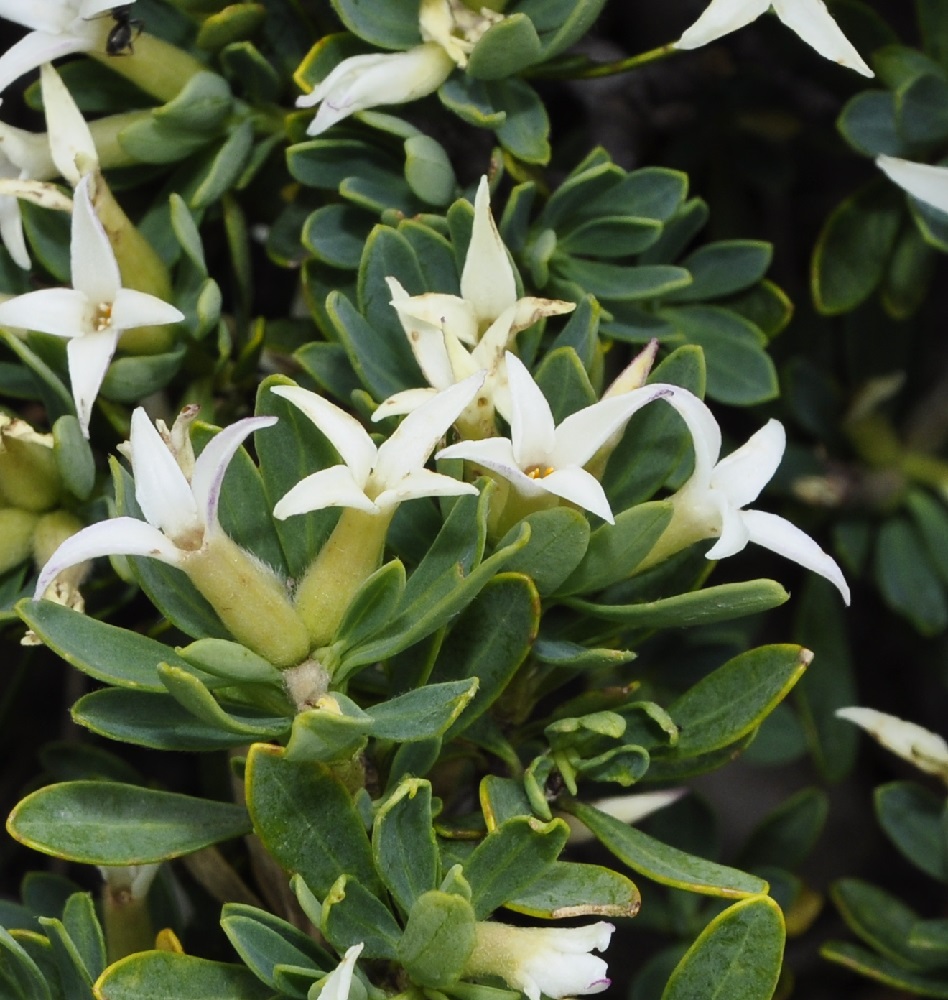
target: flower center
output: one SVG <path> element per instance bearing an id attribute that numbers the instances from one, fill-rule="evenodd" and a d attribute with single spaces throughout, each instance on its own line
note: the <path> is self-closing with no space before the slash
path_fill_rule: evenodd
<path id="1" fill-rule="evenodd" d="M 92 320 L 93 327 L 96 332 L 100 332 L 110 327 L 112 320 L 112 312 L 113 304 L 110 302 L 100 302 L 95 307 Z"/>
<path id="2" fill-rule="evenodd" d="M 550 475 L 556 470 L 551 466 L 546 466 L 534 465 L 524 470 L 526 475 L 532 479 L 540 479 L 545 478 Z"/>

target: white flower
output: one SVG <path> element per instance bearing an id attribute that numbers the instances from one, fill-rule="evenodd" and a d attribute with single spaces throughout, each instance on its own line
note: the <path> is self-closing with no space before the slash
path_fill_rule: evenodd
<path id="1" fill-rule="evenodd" d="M 98 16 L 118 6 L 110 0 L 0 0 L 0 16 L 30 29 L 29 33 L 0 56 L 0 92 L 24 74 L 43 64 L 73 53 L 92 50 L 101 45 L 108 29 L 97 21 Z"/>
<path id="2" fill-rule="evenodd" d="M 375 106 L 406 103 L 435 92 L 455 68 L 455 63 L 439 44 L 427 42 L 404 52 L 362 55 L 348 58 L 335 67 L 310 93 L 297 98 L 297 107 L 309 107 L 319 104 L 319 110 L 307 130 L 309 135 L 318 135 L 345 117 Z"/>
<path id="3" fill-rule="evenodd" d="M 891 715 L 868 708 L 854 706 L 838 709 L 836 715 L 859 726 L 867 732 L 881 745 L 927 773 L 933 774 L 948 780 L 948 743 L 940 736 L 914 723 L 908 722 Z"/>
<path id="4" fill-rule="evenodd" d="M 393 304 L 419 366 L 433 388 L 408 390 L 391 396 L 373 413 L 373 421 L 411 411 L 434 393 L 482 369 L 487 373 L 482 393 L 458 422 L 467 437 L 482 437 L 492 432 L 494 407 L 509 421 L 510 408 L 504 355 L 517 333 L 529 327 L 543 317 L 568 313 L 575 309 L 575 303 L 531 297 L 517 298 L 515 275 L 490 209 L 490 192 L 486 176 L 481 178 L 475 198 L 472 232 L 460 278 L 460 296 L 433 292 L 411 297 L 394 278 L 388 278 Z"/>
<path id="5" fill-rule="evenodd" d="M 140 406 L 132 413 L 129 452 L 135 486 L 135 495 L 146 521 L 124 516 L 93 524 L 67 539 L 55 552 L 40 573 L 35 590 L 35 600 L 42 596 L 48 586 L 60 572 L 85 560 L 107 555 L 148 556 L 179 567 L 217 535 L 223 534 L 217 515 L 221 486 L 229 463 L 244 440 L 251 432 L 275 424 L 276 417 L 248 417 L 222 430 L 207 445 L 196 460 L 189 480 L 178 464 L 174 455 Z"/>
<path id="6" fill-rule="evenodd" d="M 56 167 L 63 177 L 75 188 L 85 174 L 98 169 L 98 157 L 91 132 L 71 94 L 54 68 L 48 63 L 41 66 L 41 86 L 51 155 Z"/>
<path id="7" fill-rule="evenodd" d="M 314 393 L 297 386 L 273 386 L 272 391 L 298 407 L 332 443 L 344 463 L 312 474 L 293 487 L 275 506 L 274 515 L 281 520 L 292 515 L 333 506 L 350 507 L 376 516 L 391 511 L 402 501 L 423 496 L 446 496 L 475 493 L 473 486 L 423 468 L 437 443 L 483 384 L 483 373 L 478 373 L 436 395 L 405 419 L 388 440 L 378 447 L 358 421 L 338 407 Z"/>
<path id="8" fill-rule="evenodd" d="M 318 996 L 319 1000 L 348 1000 L 353 981 L 355 964 L 364 947 L 364 943 L 359 943 L 348 948 L 341 962 L 323 981 L 321 991 L 313 996 Z"/>
<path id="9" fill-rule="evenodd" d="M 437 42 L 461 70 L 466 67 L 469 54 L 478 40 L 494 24 L 504 19 L 502 14 L 482 7 L 479 12 L 466 5 L 462 0 L 421 0 L 419 16 L 419 28 L 423 40 Z"/>
<path id="10" fill-rule="evenodd" d="M 493 471 L 509 481 L 520 494 L 529 497 L 552 494 L 593 512 L 611 524 L 614 520 L 608 500 L 598 480 L 583 468 L 601 446 L 643 406 L 655 399 L 669 395 L 672 387 L 650 386 L 601 401 L 576 412 L 556 427 L 548 402 L 524 365 L 515 355 L 507 353 L 506 361 L 511 397 L 510 439 L 497 437 L 476 441 L 463 441 L 441 450 L 435 458 L 464 458 Z"/>
<path id="11" fill-rule="evenodd" d="M 701 16 L 682 36 L 674 46 L 680 49 L 693 49 L 709 43 L 752 22 L 772 6 L 779 19 L 822 56 L 868 77 L 874 76 L 873 72 L 843 34 L 822 0 L 713 0 Z"/>
<path id="12" fill-rule="evenodd" d="M 615 927 L 604 921 L 576 928 L 525 928 L 489 921 L 476 923 L 476 940 L 474 950 L 465 967 L 464 974 L 470 976 L 495 975 L 501 977 L 510 987 L 521 990 L 531 1000 L 540 1000 L 541 993 L 557 1000 L 564 997 L 600 993 L 610 986 L 607 963 L 589 952 L 605 950 Z"/>
<path id="13" fill-rule="evenodd" d="M 121 901 L 131 900 L 139 903 L 145 899 L 152 883 L 160 868 L 160 863 L 150 863 L 145 864 L 122 866 L 97 866 L 111 896 L 116 897 Z"/>
<path id="14" fill-rule="evenodd" d="M 784 518 L 762 511 L 742 509 L 757 498 L 778 468 L 786 446 L 785 430 L 777 420 L 771 420 L 744 444 L 720 462 L 721 431 L 709 408 L 695 396 L 679 392 L 673 402 L 691 432 L 695 453 L 694 470 L 688 481 L 671 499 L 675 506 L 675 516 L 665 533 L 673 543 L 677 538 L 686 544 L 705 538 L 718 537 L 717 541 L 707 553 L 707 558 L 717 560 L 736 554 L 750 542 L 754 542 L 826 578 L 838 588 L 846 604 L 850 602 L 850 590 L 837 563 L 806 534 Z"/>
<path id="15" fill-rule="evenodd" d="M 896 184 L 917 200 L 948 214 L 948 167 L 917 163 L 886 155 L 879 155 L 876 160 L 877 166 Z"/>
<path id="16" fill-rule="evenodd" d="M 87 175 L 76 188 L 73 211 L 70 252 L 73 289 L 47 289 L 20 295 L 0 304 L 0 324 L 39 331 L 68 338 L 67 355 L 73 395 L 82 431 L 87 437 L 91 410 L 122 332 L 133 327 L 174 323 L 185 318 L 178 309 L 147 293 L 122 287 L 118 265 L 105 231 L 92 206 L 89 189 L 91 178 Z"/>

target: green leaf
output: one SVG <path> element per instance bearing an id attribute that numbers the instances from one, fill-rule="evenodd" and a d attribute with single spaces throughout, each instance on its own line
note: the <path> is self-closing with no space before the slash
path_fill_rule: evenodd
<path id="1" fill-rule="evenodd" d="M 207 17 L 201 25 L 196 40 L 198 47 L 215 53 L 230 43 L 252 36 L 266 19 L 266 9 L 262 3 L 236 3 L 227 6 L 222 10 Z"/>
<path id="2" fill-rule="evenodd" d="M 570 917 L 593 916 L 601 918 L 635 916 L 641 905 L 640 894 L 634 883 L 624 876 L 607 868 L 596 865 L 555 861 L 541 877 L 515 898 L 505 904 L 508 909 L 541 919 L 560 919 Z"/>
<path id="3" fill-rule="evenodd" d="M 193 209 L 203 209 L 217 201 L 238 182 L 250 155 L 253 146 L 254 128 L 252 121 L 244 121 L 230 129 L 227 138 L 219 144 L 203 170 L 200 182 L 192 192 L 188 204 Z"/>
<path id="4" fill-rule="evenodd" d="M 576 351 L 571 347 L 566 346 L 553 349 L 546 355 L 534 374 L 535 381 L 549 403 L 554 419 L 557 424 L 578 410 L 593 404 L 597 401 L 597 396 L 591 384 L 585 368 Z"/>
<path id="5" fill-rule="evenodd" d="M 422 895 L 413 907 L 397 947 L 397 959 L 414 982 L 430 988 L 439 989 L 450 986 L 460 978 L 465 964 L 474 948 L 476 938 L 475 915 L 470 903 L 462 895 L 435 890 Z"/>
<path id="6" fill-rule="evenodd" d="M 437 887 L 439 880 L 439 856 L 432 824 L 433 820 L 430 782 L 407 777 L 379 808 L 372 830 L 372 845 L 376 866 L 389 891 L 403 913 L 407 914 L 420 896 Z"/>
<path id="7" fill-rule="evenodd" d="M 531 20 L 524 13 L 514 12 L 490 27 L 477 42 L 470 54 L 467 70 L 471 77 L 484 80 L 499 80 L 513 75 L 538 60 L 541 54 L 541 43 Z"/>
<path id="8" fill-rule="evenodd" d="M 811 289 L 816 307 L 823 315 L 837 315 L 851 310 L 868 298 L 881 282 L 894 245 L 902 214 L 901 195 L 891 186 L 875 180 L 839 204 L 830 215 L 817 240 L 811 266 Z"/>
<path id="9" fill-rule="evenodd" d="M 351 874 L 372 891 L 381 891 L 365 829 L 347 790 L 326 766 L 317 762 L 288 760 L 280 748 L 256 743 L 248 753 L 246 775 L 247 801 L 254 829 L 274 858 L 289 871 L 299 873 L 317 895 L 324 896 L 340 875 Z"/>
<path id="10" fill-rule="evenodd" d="M 93 980 L 101 974 L 107 964 L 105 938 L 90 893 L 81 892 L 72 894 L 67 901 L 62 916 L 63 927 L 75 947 L 77 955 Z"/>
<path id="11" fill-rule="evenodd" d="M 528 653 L 539 626 L 540 601 L 532 582 L 524 575 L 504 572 L 489 581 L 458 617 L 443 644 L 431 675 L 432 683 L 478 678 L 479 685 L 470 704 L 449 728 L 444 738 L 449 739 L 458 735 L 487 710 L 505 690 Z"/>
<path id="12" fill-rule="evenodd" d="M 771 580 L 757 580 L 743 583 L 719 585 L 665 599 L 626 605 L 600 605 L 592 602 L 574 599 L 565 602 L 572 608 L 597 619 L 620 622 L 626 627 L 656 629 L 706 625 L 759 613 L 781 605 L 790 598 L 782 586 Z"/>
<path id="13" fill-rule="evenodd" d="M 354 878 L 344 875 L 339 878 L 330 891 L 322 908 L 322 915 L 319 924 L 321 930 L 337 950 L 341 952 L 357 943 L 364 943 L 363 957 L 391 960 L 395 958 L 397 946 L 402 932 L 389 907 L 362 886 Z"/>
<path id="14" fill-rule="evenodd" d="M 804 584 L 803 593 L 798 603 L 793 637 L 815 653 L 814 661 L 793 692 L 810 749 L 821 772 L 830 781 L 837 781 L 848 773 L 855 763 L 858 744 L 858 734 L 856 727 L 844 725 L 835 715 L 836 709 L 857 703 L 858 699 L 854 681 L 844 608 L 835 598 L 835 588 L 822 578 L 811 576 Z"/>
<path id="15" fill-rule="evenodd" d="M 656 242 L 662 231 L 661 223 L 656 219 L 617 215 L 602 215 L 585 222 L 562 234 L 558 244 L 567 254 L 600 258 L 622 257 L 640 253 Z"/>
<path id="16" fill-rule="evenodd" d="M 738 655 L 699 681 L 669 706 L 668 711 L 682 732 L 674 752 L 676 756 L 684 757 L 703 754 L 728 746 L 754 730 L 800 679 L 812 659 L 812 653 L 799 646 L 786 644 L 764 646 Z"/>
<path id="17" fill-rule="evenodd" d="M 773 899 L 757 896 L 735 903 L 709 923 L 688 950 L 673 972 L 662 995 L 662 1000 L 686 1000 L 707 995 L 709 984 L 713 984 L 714 994 L 745 1000 L 772 1000 L 780 974 L 786 933 L 781 909 Z"/>
<path id="18" fill-rule="evenodd" d="M 557 507 L 532 513 L 523 519 L 530 527 L 529 541 L 506 564 L 507 572 L 522 573 L 531 578 L 540 596 L 544 597 L 555 591 L 576 567 L 586 552 L 590 536 L 589 522 L 581 512 L 565 507 Z M 499 542 L 501 548 L 512 542 L 520 527 L 516 526 Z"/>
<path id="19" fill-rule="evenodd" d="M 183 660 L 202 671 L 217 677 L 238 683 L 251 684 L 267 684 L 282 687 L 283 679 L 281 672 L 271 665 L 267 660 L 238 643 L 227 640 L 210 638 L 198 640 L 177 651 Z"/>
<path id="20" fill-rule="evenodd" d="M 603 525 L 592 532 L 585 555 L 574 572 L 554 591 L 557 597 L 602 590 L 611 584 L 627 578 L 652 548 L 671 520 L 672 508 L 668 502 L 658 501 L 638 505 L 618 513 L 614 525 Z"/>
<path id="21" fill-rule="evenodd" d="M 660 316 L 671 320 L 688 341 L 703 348 L 707 364 L 707 394 L 720 402 L 734 405 L 751 405 L 775 398 L 779 391 L 775 366 L 766 351 L 766 338 L 756 326 L 736 313 L 721 307 L 696 305 L 664 308 Z"/>
<path id="22" fill-rule="evenodd" d="M 666 265 L 639 265 L 632 267 L 565 256 L 558 250 L 551 263 L 551 270 L 558 276 L 577 284 L 586 292 L 604 300 L 627 302 L 661 298 L 676 289 L 683 288 L 691 283 L 691 274 L 682 267 Z"/>
<path id="23" fill-rule="evenodd" d="M 265 911 L 249 905 L 237 903 L 226 903 L 222 909 L 221 926 L 238 955 L 258 978 L 275 989 L 280 988 L 274 974 L 275 966 L 284 965 L 299 969 L 312 970 L 314 981 L 334 969 L 336 962 L 307 935 L 289 923 Z"/>
<path id="24" fill-rule="evenodd" d="M 686 287 L 669 294 L 669 301 L 690 302 L 723 297 L 747 289 L 762 279 L 770 265 L 772 257 L 772 249 L 769 243 L 750 240 L 724 240 L 707 244 L 690 254 L 679 263 L 692 274 L 692 283 Z"/>
<path id="25" fill-rule="evenodd" d="M 927 874 L 942 882 L 948 881 L 948 870 L 944 826 L 944 799 L 911 782 L 895 782 L 875 788 L 874 805 L 878 821 L 891 841 L 902 855 Z"/>
<path id="26" fill-rule="evenodd" d="M 848 143 L 859 152 L 872 157 L 882 154 L 904 156 L 907 151 L 905 141 L 899 133 L 895 109 L 895 95 L 889 91 L 865 90 L 853 97 L 845 106 L 837 121 L 837 127 Z"/>
<path id="27" fill-rule="evenodd" d="M 927 548 L 911 523 L 902 518 L 894 518 L 885 522 L 879 531 L 874 562 L 874 576 L 884 599 L 891 609 L 907 618 L 922 635 L 933 636 L 943 631 L 948 624 L 948 598 L 928 558 Z"/>
<path id="28" fill-rule="evenodd" d="M 907 505 L 915 527 L 922 541 L 926 553 L 933 567 L 943 584 L 948 585 L 948 507 L 934 499 L 927 493 L 917 490 L 910 493 L 907 499 Z"/>
<path id="29" fill-rule="evenodd" d="M 503 79 L 485 83 L 492 105 L 506 117 L 495 127 L 497 137 L 504 149 L 525 163 L 543 165 L 549 161 L 551 153 L 549 141 L 550 124 L 544 103 L 531 85 L 518 77 Z"/>
<path id="30" fill-rule="evenodd" d="M 250 826 L 245 810 L 240 806 L 108 781 L 76 781 L 45 786 L 27 796 L 14 809 L 7 821 L 7 829 L 14 838 L 29 847 L 62 858 L 87 864 L 126 865 L 150 863 L 174 858 L 249 832 Z"/>
<path id="31" fill-rule="evenodd" d="M 63 486 L 79 500 L 87 500 L 94 489 L 96 472 L 94 460 L 89 442 L 82 435 L 77 418 L 70 413 L 57 418 L 53 426 L 53 448 L 57 467 L 63 482 Z"/>
<path id="32" fill-rule="evenodd" d="M 76 702 L 71 711 L 71 716 L 76 723 L 106 738 L 155 749 L 186 751 L 204 751 L 230 748 L 245 745 L 248 736 L 200 721 L 169 695 L 147 691 L 107 688 L 86 694 Z M 264 725 L 276 722 L 271 718 L 262 720 Z M 284 719 L 284 733 L 290 724 L 289 719 Z M 252 712 L 246 720 L 252 722 Z"/>
<path id="33" fill-rule="evenodd" d="M 849 928 L 876 951 L 901 964 L 923 971 L 932 964 L 936 967 L 944 962 L 944 955 L 934 954 L 927 949 L 915 949 L 909 943 L 911 932 L 919 920 L 918 914 L 896 897 L 876 886 L 858 879 L 849 878 L 836 881 L 831 888 L 833 901 Z"/>
<path id="34" fill-rule="evenodd" d="M 900 991 L 904 991 L 920 996 L 938 998 L 945 1000 L 948 996 L 948 979 L 934 977 L 911 971 L 903 966 L 854 944 L 837 942 L 828 942 L 819 950 L 823 957 L 852 971 Z"/>
<path id="35" fill-rule="evenodd" d="M 380 568 L 363 583 L 347 608 L 335 636 L 335 642 L 339 644 L 340 651 L 345 651 L 373 638 L 387 623 L 404 594 L 406 579 L 404 565 L 398 560 L 393 560 Z"/>
<path id="36" fill-rule="evenodd" d="M 658 883 L 697 893 L 728 898 L 755 896 L 767 891 L 767 883 L 756 876 L 691 855 L 662 843 L 639 830 L 593 807 L 577 802 L 561 803 L 586 826 L 601 843 L 621 861 L 640 874 Z"/>
<path id="37" fill-rule="evenodd" d="M 426 740 L 441 736 L 460 715 L 474 697 L 481 682 L 479 676 L 475 675 L 467 679 L 437 683 L 430 683 L 368 709 L 367 714 L 371 721 L 371 734 L 377 738 L 403 743 Z"/>
<path id="38" fill-rule="evenodd" d="M 242 966 L 210 961 L 193 956 L 163 951 L 149 951 L 131 955 L 111 965 L 96 984 L 96 995 L 103 1000 L 141 1000 L 146 996 L 151 1000 L 272 1000 L 272 990 L 260 982 L 248 968 Z"/>
<path id="39" fill-rule="evenodd" d="M 154 692 L 165 691 L 157 672 L 158 664 L 164 662 L 187 669 L 189 665 L 168 647 L 143 635 L 105 623 L 50 601 L 25 601 L 18 603 L 17 611 L 25 623 L 57 654 L 77 669 L 98 680 L 121 687 Z"/>
<path id="40" fill-rule="evenodd" d="M 948 137 L 948 83 L 942 75 L 921 74 L 896 90 L 894 97 L 899 131 L 909 145 L 938 143 Z"/>
<path id="41" fill-rule="evenodd" d="M 741 863 L 746 867 L 755 868 L 768 865 L 793 868 L 801 864 L 813 849 L 823 829 L 829 809 L 829 802 L 826 793 L 816 788 L 805 788 L 789 797 L 768 815 L 752 832 L 741 854 Z"/>
<path id="42" fill-rule="evenodd" d="M 302 242 L 320 261 L 334 267 L 354 270 L 358 268 L 365 242 L 372 225 L 372 218 L 361 209 L 351 205 L 337 203 L 322 206 L 307 217 L 302 234 Z"/>
<path id="43" fill-rule="evenodd" d="M 564 846 L 569 835 L 569 828 L 563 820 L 555 819 L 549 823 L 542 823 L 532 817 L 521 816 L 506 821 L 487 835 L 463 864 L 464 874 L 471 887 L 471 903 L 478 919 L 483 920 L 498 907 L 515 898 L 543 875 L 554 862 Z"/>
<path id="44" fill-rule="evenodd" d="M 453 200 L 457 187 L 457 181 L 448 154 L 440 143 L 426 135 L 414 135 L 405 140 L 405 178 L 412 191 L 425 202 L 432 205 L 443 206 L 448 204 Z"/>
<path id="45" fill-rule="evenodd" d="M 52 1000 L 46 978 L 36 963 L 24 949 L 5 928 L 0 927 L 0 959 L 4 977 L 15 991 L 14 1000 Z"/>
<path id="46" fill-rule="evenodd" d="M 421 42 L 418 25 L 418 6 L 416 0 L 386 0 L 384 7 L 379 8 L 362 0 L 332 0 L 333 8 L 349 30 L 370 44 L 385 49 L 407 49 Z"/>

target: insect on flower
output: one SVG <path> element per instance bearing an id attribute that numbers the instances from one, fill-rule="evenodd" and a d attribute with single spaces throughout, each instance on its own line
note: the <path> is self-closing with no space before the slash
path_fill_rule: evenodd
<path id="1" fill-rule="evenodd" d="M 132 4 L 125 4 L 116 6 L 110 10 L 104 10 L 86 20 L 90 20 L 108 15 L 112 17 L 115 23 L 110 30 L 106 39 L 105 48 L 106 54 L 110 56 L 120 56 L 134 53 L 133 42 L 143 30 L 144 24 L 143 20 L 131 18 L 131 12 Z"/>

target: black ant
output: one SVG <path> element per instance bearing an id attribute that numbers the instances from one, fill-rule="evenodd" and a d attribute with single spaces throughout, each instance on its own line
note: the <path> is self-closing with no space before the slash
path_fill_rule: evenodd
<path id="1" fill-rule="evenodd" d="M 106 44 L 106 53 L 110 56 L 117 56 L 134 53 L 133 40 L 142 32 L 144 25 L 141 20 L 130 18 L 132 4 L 125 4 L 113 8 L 110 13 L 115 22 L 107 37 Z"/>

